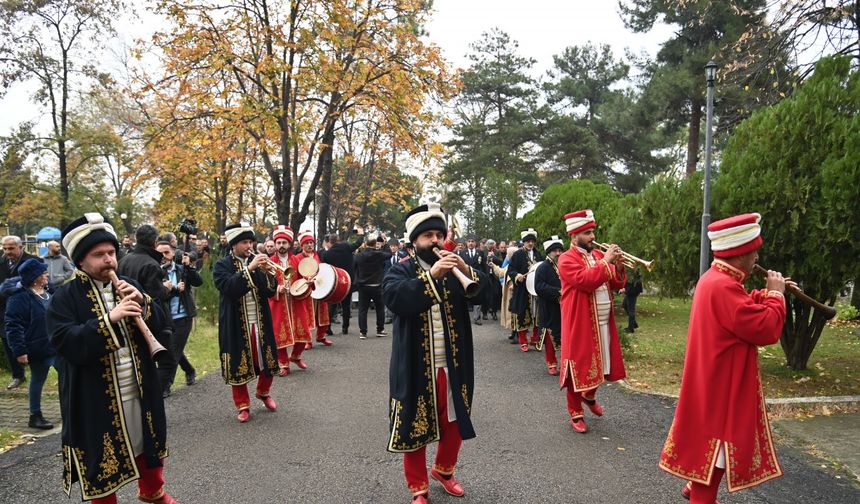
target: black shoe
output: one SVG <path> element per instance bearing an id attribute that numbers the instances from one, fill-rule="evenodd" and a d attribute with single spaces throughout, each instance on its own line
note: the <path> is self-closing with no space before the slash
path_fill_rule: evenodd
<path id="1" fill-rule="evenodd" d="M 625 332 L 628 333 L 634 333 L 634 329 L 629 327 L 625 329 Z"/>
<path id="2" fill-rule="evenodd" d="M 498 321 L 496 312 L 493 312 L 491 315 L 491 317 L 493 321 Z"/>
<path id="3" fill-rule="evenodd" d="M 368 338 L 367 337 L 366 333 L 362 332 L 361 332 L 358 338 L 363 340 Z"/>
<path id="4" fill-rule="evenodd" d="M 475 324 L 478 325 L 482 325 L 481 319 L 480 318 L 476 318 L 474 321 Z"/>
<path id="5" fill-rule="evenodd" d="M 326 331 L 326 335 L 329 336 L 334 335 L 333 331 L 332 331 L 330 326 L 329 326 Z"/>
<path id="6" fill-rule="evenodd" d="M 171 396 L 171 392 L 170 388 L 166 388 L 165 390 L 164 388 L 162 395 L 163 399 L 165 399 Z"/>
<path id="7" fill-rule="evenodd" d="M 196 382 L 196 370 L 193 370 L 190 374 L 186 374 L 186 385 L 189 386 L 194 385 Z"/>
<path id="8" fill-rule="evenodd" d="M 347 335 L 348 333 L 348 328 L 342 328 L 341 334 L 343 335 Z"/>
<path id="9" fill-rule="evenodd" d="M 41 412 L 30 415 L 28 425 L 29 427 L 38 429 L 47 430 L 55 428 L 53 424 L 44 419 Z"/>
<path id="10" fill-rule="evenodd" d="M 485 312 L 483 315 L 482 313 L 482 319 L 484 320 L 488 320 L 487 315 Z"/>
<path id="11" fill-rule="evenodd" d="M 382 337 L 387 336 L 386 330 L 382 329 L 381 330 L 377 330 L 376 335 L 376 337 Z"/>
<path id="12" fill-rule="evenodd" d="M 518 344 L 518 339 L 514 338 L 512 339 L 510 339 L 509 342 L 511 344 Z"/>

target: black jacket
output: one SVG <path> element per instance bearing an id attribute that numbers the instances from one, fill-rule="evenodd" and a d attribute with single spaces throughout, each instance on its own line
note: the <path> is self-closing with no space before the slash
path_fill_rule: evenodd
<path id="1" fill-rule="evenodd" d="M 17 262 L 12 268 L 9 268 L 8 261 L 5 256 L 0 256 L 0 285 L 7 279 L 19 276 L 18 270 L 21 264 L 22 264 L 29 259 L 35 259 L 41 262 L 45 262 L 40 258 L 22 251 L 22 255 Z M 7 297 L 0 293 L 0 314 L 5 313 L 6 303 Z M 3 326 L 2 317 L 0 317 L 0 326 Z"/>
<path id="2" fill-rule="evenodd" d="M 342 269 L 348 272 L 355 285 L 354 259 L 353 254 L 359 248 L 363 242 L 363 235 L 359 235 L 354 243 L 349 243 L 345 241 L 339 242 L 331 246 L 330 250 L 325 250 L 319 251 L 320 260 L 331 265 Z"/>
<path id="3" fill-rule="evenodd" d="M 355 284 L 367 286 L 382 285 L 384 264 L 392 255 L 390 251 L 380 250 L 369 248 L 365 248 L 355 256 L 356 273 Z"/>
<path id="4" fill-rule="evenodd" d="M 169 299 L 171 291 L 163 285 L 165 275 L 161 265 L 162 254 L 154 249 L 138 245 L 131 252 L 120 260 L 117 273 L 122 276 L 128 277 L 138 282 L 143 288 L 145 293 L 162 303 Z"/>
<path id="5" fill-rule="evenodd" d="M 474 257 L 470 256 L 470 253 L 468 249 L 464 249 L 459 254 L 466 264 L 473 268 L 485 273 L 487 272 L 487 261 L 486 252 L 476 248 L 474 251 Z"/>
<path id="6" fill-rule="evenodd" d="M 186 281 L 186 288 L 182 293 L 175 285 L 170 291 L 170 296 L 164 306 L 166 314 L 172 316 L 170 305 L 173 298 L 178 297 L 180 303 L 185 309 L 188 314 L 188 316 L 192 318 L 196 316 L 197 312 L 191 287 L 200 287 L 203 283 L 202 278 L 194 267 L 187 267 L 181 264 L 174 264 L 176 271 L 178 281 Z"/>

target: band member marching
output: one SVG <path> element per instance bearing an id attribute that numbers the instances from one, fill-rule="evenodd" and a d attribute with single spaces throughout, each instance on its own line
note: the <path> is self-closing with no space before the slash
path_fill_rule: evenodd
<path id="1" fill-rule="evenodd" d="M 163 327 L 164 316 L 150 297 L 142 293 L 141 287 L 128 279 L 116 277 L 118 243 L 113 227 L 99 213 L 88 213 L 67 226 L 63 233 L 63 245 L 77 268 L 75 277 L 56 291 L 47 311 L 47 329 L 60 357 L 63 380 L 61 389 L 63 478 L 64 490 L 69 496 L 73 482 L 79 481 L 83 500 L 91 500 L 96 503 L 117 503 L 116 491 L 131 481 L 138 480 L 138 498 L 145 502 L 168 504 L 177 502 L 164 491 L 163 462 L 167 455 L 165 414 L 159 379 L 145 331 L 150 338 Z"/>
<path id="2" fill-rule="evenodd" d="M 561 314 L 559 302 L 561 294 L 561 286 L 557 262 L 563 250 L 563 242 L 558 236 L 554 235 L 542 244 L 547 258 L 535 270 L 535 289 L 537 296 L 538 319 L 540 324 L 540 338 L 539 342 L 543 345 L 547 370 L 550 375 L 559 375 L 558 362 L 556 357 L 555 344 L 560 343 L 561 333 Z"/>
<path id="3" fill-rule="evenodd" d="M 232 252 L 215 263 L 213 274 L 215 284 L 220 292 L 219 317 L 219 344 L 221 359 L 222 374 L 227 384 L 231 385 L 234 404 L 239 412 L 237 418 L 242 424 L 250 419 L 250 400 L 247 384 L 257 378 L 256 395 L 269 411 L 276 412 L 277 406 L 273 398 L 269 395 L 274 373 L 279 369 L 276 359 L 277 350 L 272 325 L 271 313 L 267 299 L 276 293 L 274 274 L 266 270 L 269 259 L 264 254 L 252 255 L 253 229 L 246 224 L 233 224 L 224 229 Z"/>
<path id="4" fill-rule="evenodd" d="M 487 282 L 486 275 L 467 266 L 458 255 L 442 249 L 446 230 L 445 215 L 436 203 L 414 208 L 406 217 L 406 231 L 416 251 L 407 261 L 393 265 L 383 281 L 383 295 L 386 306 L 393 312 L 393 337 L 389 376 L 390 384 L 390 432 L 388 451 L 404 454 L 404 470 L 407 484 L 413 495 L 413 502 L 426 503 L 429 484 L 425 455 L 426 445 L 439 441 L 435 462 L 430 475 L 441 483 L 446 492 L 461 497 L 465 492 L 454 473 L 462 440 L 475 437 L 470 418 L 474 384 L 473 350 L 467 291 L 474 297 Z"/>
<path id="5" fill-rule="evenodd" d="M 567 406 L 572 428 L 579 433 L 587 432 L 582 405 L 583 400 L 595 416 L 603 416 L 603 408 L 596 400 L 597 387 L 606 381 L 616 381 L 626 377 L 620 344 L 614 319 L 611 291 L 623 287 L 626 280 L 625 268 L 616 262 L 622 258 L 619 246 L 611 245 L 605 254 L 594 248 L 594 230 L 596 223 L 591 210 L 582 210 L 565 215 L 566 230 L 571 237 L 571 247 L 559 257 L 558 263 L 562 292 L 561 301 L 562 331 L 560 387 L 566 388 Z"/>
<path id="6" fill-rule="evenodd" d="M 746 292 L 743 284 L 758 259 L 757 249 L 762 245 L 760 215 L 755 213 L 737 216 L 711 223 L 708 234 L 715 260 L 698 281 L 693 297 L 681 389 L 673 423 L 662 451 L 659 465 L 661 469 L 689 481 L 682 493 L 694 503 L 714 504 L 724 473 L 729 493 L 748 488 L 783 475 L 777 459 L 766 410 L 758 365 L 758 347 L 774 344 L 779 341 L 786 316 L 784 293 L 786 285 L 796 288 L 796 283 L 784 279 L 780 273 L 768 270 L 765 289 Z"/>
<path id="7" fill-rule="evenodd" d="M 293 270 L 287 271 L 291 266 L 291 261 L 293 237 L 293 231 L 289 226 L 279 225 L 273 229 L 272 238 L 275 243 L 276 251 L 269 259 L 282 267 L 275 272 L 277 288 L 275 293 L 268 301 L 272 316 L 273 328 L 277 350 L 277 355 L 279 370 L 279 376 L 286 376 L 290 373 L 289 347 L 294 345 L 293 326 L 293 304 L 289 290 L 291 278 L 296 274 Z"/>
<path id="8" fill-rule="evenodd" d="M 307 365 L 301 357 L 303 352 L 308 346 L 312 344 L 312 336 L 315 331 L 316 322 L 314 314 L 314 301 L 309 294 L 303 297 L 291 296 L 292 314 L 292 325 L 294 344 L 289 360 L 294 363 L 301 369 L 307 369 Z M 299 276 L 299 264 L 305 256 L 302 253 L 290 255 L 290 263 L 294 273 L 294 278 Z M 304 234 L 304 232 L 299 234 L 300 238 Z"/>
<path id="9" fill-rule="evenodd" d="M 329 308 L 328 303 L 313 299 L 312 304 L 316 329 L 316 341 L 321 343 L 326 346 L 330 346 L 334 343 L 326 337 L 327 332 L 330 325 Z M 299 241 L 302 251 L 302 257 L 308 257 L 313 258 L 319 265 L 321 262 L 320 258 L 315 249 L 315 240 L 313 235 L 310 231 L 306 231 L 299 234 Z"/>
<path id="10" fill-rule="evenodd" d="M 527 290 L 525 280 L 531 267 L 543 260 L 540 254 L 535 248 L 537 233 L 533 228 L 521 232 L 523 247 L 513 254 L 506 274 L 513 282 L 513 289 L 510 301 L 511 322 L 512 330 L 517 332 L 518 341 L 523 352 L 527 352 L 529 343 L 536 347 L 538 342 L 538 328 L 535 310 L 535 300 Z M 531 332 L 530 341 L 527 332 Z"/>

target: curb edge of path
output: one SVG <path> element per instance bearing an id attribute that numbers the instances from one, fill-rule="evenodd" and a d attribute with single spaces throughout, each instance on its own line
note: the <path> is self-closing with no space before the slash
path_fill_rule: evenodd
<path id="1" fill-rule="evenodd" d="M 828 396 L 806 397 L 774 398 L 766 398 L 766 404 L 771 405 L 796 405 L 819 404 L 837 404 L 860 403 L 860 395 L 850 395 L 846 396 Z M 625 380 L 619 380 L 617 383 L 626 390 L 636 393 L 678 400 L 678 395 L 640 389 L 631 385 Z"/>

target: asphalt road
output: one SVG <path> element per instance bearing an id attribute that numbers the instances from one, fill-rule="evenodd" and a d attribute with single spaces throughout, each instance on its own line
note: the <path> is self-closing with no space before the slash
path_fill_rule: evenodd
<path id="1" fill-rule="evenodd" d="M 334 347 L 316 347 L 305 354 L 309 369 L 276 379 L 272 393 L 280 409 L 269 414 L 256 400 L 249 424 L 236 422 L 229 389 L 217 374 L 209 374 L 196 385 L 178 390 L 167 402 L 171 454 L 166 463 L 167 490 L 181 503 L 346 503 L 408 503 L 410 496 L 403 479 L 401 455 L 387 453 L 387 374 L 391 337 L 358 340 L 356 328 L 350 336 L 334 336 Z M 683 503 L 679 492 L 683 482 L 658 470 L 657 461 L 675 407 L 670 400 L 627 392 L 614 385 L 601 388 L 600 397 L 607 414 L 602 418 L 586 417 L 591 431 L 585 435 L 574 433 L 567 424 L 563 393 L 558 390 L 556 378 L 545 373 L 541 355 L 534 351 L 526 353 L 507 343 L 504 332 L 492 322 L 475 328 L 476 380 L 473 419 L 478 438 L 464 442 L 457 473 L 467 492 L 463 499 L 448 496 L 431 480 L 431 500 L 435 503 Z M 815 461 L 785 445 L 777 446 L 786 477 L 731 495 L 720 493 L 722 503 L 860 503 L 860 487 L 819 468 Z M 0 455 L 0 503 L 68 503 L 61 489 L 61 461 L 57 434 Z M 136 484 L 129 484 L 120 491 L 120 502 L 135 502 Z M 80 499 L 78 486 L 74 486 L 71 500 Z"/>

